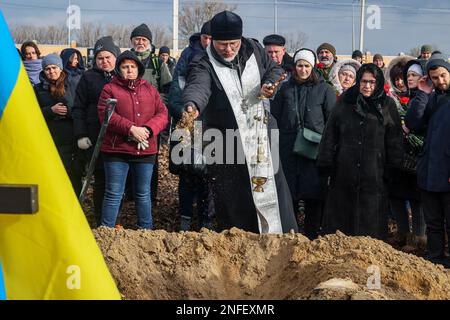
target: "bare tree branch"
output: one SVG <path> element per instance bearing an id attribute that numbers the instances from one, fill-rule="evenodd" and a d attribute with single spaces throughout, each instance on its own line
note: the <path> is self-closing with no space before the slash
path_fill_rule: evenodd
<path id="1" fill-rule="evenodd" d="M 81 30 L 73 30 L 71 34 L 71 39 L 76 40 L 79 47 L 93 47 L 96 41 L 102 36 L 109 35 L 113 38 L 115 43 L 120 47 L 127 48 L 131 46 L 130 37 L 131 33 L 135 26 L 125 25 L 102 25 L 98 23 L 89 22 L 81 24 Z M 57 44 L 62 45 L 67 44 L 68 36 L 68 29 L 63 25 L 40 27 L 25 25 L 11 26 L 11 33 L 16 43 L 22 43 L 29 40 L 36 40 L 38 44 Z M 165 45 L 170 45 L 171 41 L 171 36 L 168 29 L 163 26 L 157 25 L 148 25 L 153 34 L 153 44 L 159 47 Z"/>
<path id="2" fill-rule="evenodd" d="M 308 40 L 308 38 L 307 34 L 301 31 L 296 31 L 298 32 L 287 34 L 285 38 L 286 38 L 286 48 L 287 52 L 292 53 L 293 53 L 298 49 L 303 48 L 306 44 Z"/>
<path id="3" fill-rule="evenodd" d="M 190 36 L 196 32 L 200 32 L 201 28 L 205 22 L 211 19 L 216 14 L 220 12 L 225 10 L 232 11 L 236 10 L 237 6 L 235 5 L 230 5 L 226 4 L 222 1 L 212 0 L 208 0 L 204 1 L 197 1 L 193 4 L 185 4 L 182 8 L 179 17 L 179 28 L 180 40 L 186 44 Z"/>

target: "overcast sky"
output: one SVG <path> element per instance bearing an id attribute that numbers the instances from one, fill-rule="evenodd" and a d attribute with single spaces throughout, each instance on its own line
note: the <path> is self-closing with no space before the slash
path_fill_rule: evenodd
<path id="1" fill-rule="evenodd" d="M 367 6 L 376 5 L 381 8 L 381 29 L 365 29 L 365 49 L 373 53 L 380 52 L 386 55 L 395 55 L 401 52 L 408 52 L 412 48 L 425 43 L 436 44 L 441 51 L 450 53 L 449 29 L 450 25 L 450 1 L 446 0 L 400 0 L 396 1 L 380 0 L 366 0 Z M 284 35 L 301 31 L 307 35 L 308 39 L 306 46 L 315 49 L 321 42 L 330 42 L 335 46 L 339 54 L 350 54 L 352 49 L 352 1 L 355 2 L 355 17 L 356 45 L 359 46 L 359 0 L 278 0 L 278 33 Z M 121 24 L 157 23 L 172 29 L 172 0 L 72 0 L 71 3 L 80 6 L 82 22 L 93 22 Z M 0 8 L 9 24 L 62 25 L 66 19 L 66 11 L 69 1 L 53 0 L 0 0 Z M 274 0 L 225 0 L 224 2 L 237 5 L 237 13 L 244 19 L 244 35 L 262 40 L 264 36 L 274 32 Z M 179 0 L 180 6 L 192 4 L 194 0 Z"/>

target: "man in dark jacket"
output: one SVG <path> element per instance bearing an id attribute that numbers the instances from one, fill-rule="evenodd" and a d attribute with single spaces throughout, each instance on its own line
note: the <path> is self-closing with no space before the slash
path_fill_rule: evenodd
<path id="1" fill-rule="evenodd" d="M 167 96 L 172 78 L 168 65 L 158 58 L 154 52 L 152 41 L 152 34 L 148 26 L 143 23 L 135 28 L 132 32 L 130 38 L 133 47 L 131 50 L 143 64 L 145 68 L 143 79 L 147 81 L 157 89 L 165 105 L 167 105 Z M 152 180 L 152 191 L 151 195 L 154 202 L 156 204 L 158 189 L 158 153 L 156 161 L 153 171 Z M 163 137 L 167 137 L 167 131 L 163 130 L 161 134 Z M 158 136 L 158 151 L 160 142 Z"/>
<path id="2" fill-rule="evenodd" d="M 167 65 L 172 76 L 173 76 L 174 71 L 177 63 L 176 59 L 174 57 L 170 56 L 170 50 L 167 46 L 163 46 L 159 48 L 158 56 L 163 63 L 167 64 Z"/>
<path id="3" fill-rule="evenodd" d="M 322 43 L 317 49 L 316 51 L 319 62 L 317 66 L 318 71 L 321 73 L 327 83 L 331 85 L 330 73 L 336 61 L 337 61 L 336 50 L 334 46 L 328 43 Z"/>
<path id="4" fill-rule="evenodd" d="M 173 80 L 170 87 L 169 96 L 169 102 L 168 106 L 170 114 L 176 124 L 181 119 L 184 108 L 182 97 L 182 91 L 185 87 L 188 67 L 195 55 L 205 52 L 206 48 L 211 42 L 211 33 L 210 20 L 203 25 L 200 33 L 197 33 L 191 36 L 189 40 L 189 46 L 182 52 L 174 72 Z"/>
<path id="5" fill-rule="evenodd" d="M 145 73 L 143 79 L 147 80 L 152 85 L 157 89 L 163 99 L 163 103 L 167 103 L 167 95 L 172 77 L 167 64 L 165 64 L 156 56 L 152 50 L 152 33 L 146 24 L 141 24 L 132 31 L 130 38 L 132 45 L 131 51 L 135 53 L 138 58 L 143 64 L 145 68 Z"/>
<path id="6" fill-rule="evenodd" d="M 417 179 L 418 185 L 422 192 L 422 201 L 427 227 L 427 239 L 428 259 L 436 263 L 440 263 L 449 268 L 450 264 L 449 258 L 445 256 L 445 230 L 450 236 L 450 65 L 446 56 L 441 54 L 436 54 L 431 57 L 426 66 L 427 75 L 420 80 L 418 85 L 419 89 L 416 96 L 411 102 L 411 106 L 406 115 L 405 119 L 407 127 L 412 130 L 425 133 L 425 139 L 422 151 L 418 156 L 417 173 Z M 431 87 L 427 82 L 429 78 L 433 82 Z"/>
<path id="7" fill-rule="evenodd" d="M 109 83 L 115 75 L 114 67 L 115 69 L 116 58 L 120 53 L 120 48 L 115 45 L 111 37 L 101 37 L 95 44 L 94 49 L 94 67 L 83 74 L 77 86 L 73 110 L 74 126 L 74 134 L 79 149 L 86 150 L 86 160 L 91 159 L 93 148 L 96 144 L 101 125 L 98 116 L 97 107 L 99 98 L 105 84 Z M 105 179 L 102 159 L 99 156 L 94 174 L 95 181 L 93 187 L 93 191 L 94 209 L 97 223 L 100 223 L 103 198 L 105 187 Z"/>
<path id="8" fill-rule="evenodd" d="M 178 188 L 180 208 L 180 230 L 185 231 L 190 230 L 193 213 L 192 207 L 195 197 L 197 200 L 197 210 L 201 218 L 201 223 L 203 227 L 211 228 L 211 219 L 213 215 L 213 210 L 209 210 L 213 205 L 212 195 L 209 191 L 208 184 L 206 177 L 201 175 L 190 172 L 182 166 L 176 166 L 170 157 L 169 162 L 169 170 L 174 174 L 179 174 L 179 184 Z M 190 63 L 195 55 L 204 52 L 211 41 L 211 35 L 210 20 L 202 26 L 200 33 L 193 34 L 190 38 L 190 44 L 182 53 L 175 69 L 174 76 L 169 93 L 169 110 L 172 121 L 172 129 L 181 118 L 184 107 L 182 99 L 182 91 L 185 85 L 189 62 Z M 178 143 L 175 141 L 171 141 L 171 151 L 173 146 Z"/>
<path id="9" fill-rule="evenodd" d="M 267 53 L 271 58 L 274 61 L 281 65 L 281 66 L 286 72 L 291 73 L 294 69 L 294 63 L 293 59 L 286 51 L 285 44 L 286 40 L 283 36 L 275 34 L 266 36 L 263 40 L 263 44 Z"/>
<path id="10" fill-rule="evenodd" d="M 224 229 L 235 227 L 258 233 L 281 233 L 297 229 L 288 187 L 281 168 L 278 164 L 278 152 L 271 152 L 268 136 L 270 130 L 274 124 L 274 120 L 264 108 L 263 102 L 257 98 L 261 94 L 269 98 L 275 92 L 269 84 L 277 82 L 283 72 L 282 68 L 268 57 L 264 50 L 256 41 L 242 37 L 242 19 L 237 15 L 229 11 L 224 11 L 214 16 L 211 22 L 211 30 L 213 41 L 204 54 L 198 56 L 194 59 L 183 94 L 186 111 L 197 117 L 199 112 L 203 114 L 203 126 L 216 134 L 220 132 L 218 140 L 223 142 L 214 141 L 215 152 L 205 153 L 209 163 L 208 172 L 212 180 L 219 228 Z M 234 144 L 236 136 L 238 143 Z M 272 140 L 272 146 L 277 142 Z M 233 134 L 229 137 L 230 129 Z"/>

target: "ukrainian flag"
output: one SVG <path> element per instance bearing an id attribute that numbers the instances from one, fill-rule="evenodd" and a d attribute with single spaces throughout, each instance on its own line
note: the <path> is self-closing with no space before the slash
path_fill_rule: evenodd
<path id="1" fill-rule="evenodd" d="M 5 292 L 3 276 L 2 269 L 1 260 L 0 263 L 0 300 L 5 300 L 6 298 L 6 292 Z"/>
<path id="2" fill-rule="evenodd" d="M 7 299 L 120 299 L 120 295 L 105 263 L 76 197 L 40 110 L 28 77 L 12 40 L 2 13 L 0 13 L 0 184 L 38 184 L 39 210 L 36 215 L 0 214 L 0 253 Z"/>

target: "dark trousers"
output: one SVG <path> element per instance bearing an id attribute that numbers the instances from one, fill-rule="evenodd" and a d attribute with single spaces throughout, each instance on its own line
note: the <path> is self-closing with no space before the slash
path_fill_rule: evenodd
<path id="1" fill-rule="evenodd" d="M 323 215 L 324 203 L 322 200 L 314 199 L 307 199 L 303 200 L 304 204 L 304 211 L 305 215 L 304 220 L 304 232 L 307 237 L 311 240 L 313 240 L 317 238 L 321 232 Z M 296 217 L 299 211 L 300 211 L 299 200 L 293 200 L 293 206 Z M 300 225 L 300 220 L 296 223 Z"/>
<path id="2" fill-rule="evenodd" d="M 422 201 L 427 229 L 427 242 L 428 258 L 431 260 L 437 260 L 444 259 L 445 245 L 445 232 L 450 236 L 450 192 L 444 193 L 423 191 L 422 192 Z"/>
<path id="3" fill-rule="evenodd" d="M 93 195 L 94 210 L 95 220 L 98 226 L 100 226 L 104 194 L 105 192 L 105 176 L 103 164 L 102 162 L 100 166 L 99 164 L 95 169 L 94 172 Z"/>
<path id="4" fill-rule="evenodd" d="M 192 218 L 193 214 L 193 203 L 196 199 L 198 213 L 202 221 L 208 217 L 208 196 L 209 192 L 207 183 L 206 179 L 186 172 L 182 172 L 179 176 L 179 185 L 178 189 L 179 193 L 180 213 L 181 216 L 190 217 Z"/>
<path id="5" fill-rule="evenodd" d="M 74 191 L 78 199 L 78 197 L 81 191 L 82 185 L 82 168 L 78 168 L 78 163 L 76 162 L 78 159 L 75 154 L 72 145 L 62 145 L 57 147 L 57 149 L 67 174 L 71 182 Z"/>
<path id="6" fill-rule="evenodd" d="M 157 148 L 158 152 L 156 153 L 156 157 L 155 162 L 153 166 L 153 172 L 151 180 L 151 200 L 155 203 L 153 204 L 157 204 L 156 202 L 158 190 L 158 182 L 159 176 L 158 171 L 158 159 L 160 143 L 160 139 L 161 139 L 160 135 L 158 135 L 157 140 Z"/>
<path id="7" fill-rule="evenodd" d="M 317 238 L 321 229 L 322 224 L 323 200 L 311 199 L 304 200 L 305 206 L 305 234 L 311 241 Z"/>
<path id="8" fill-rule="evenodd" d="M 391 198 L 389 199 L 390 203 L 391 211 L 395 219 L 397 224 L 398 232 L 404 234 L 410 232 L 410 228 L 408 212 L 405 199 Z M 421 202 L 416 200 L 409 200 L 412 216 L 412 230 L 414 235 L 420 236 L 424 236 L 426 227 L 425 224 L 424 215 Z"/>

